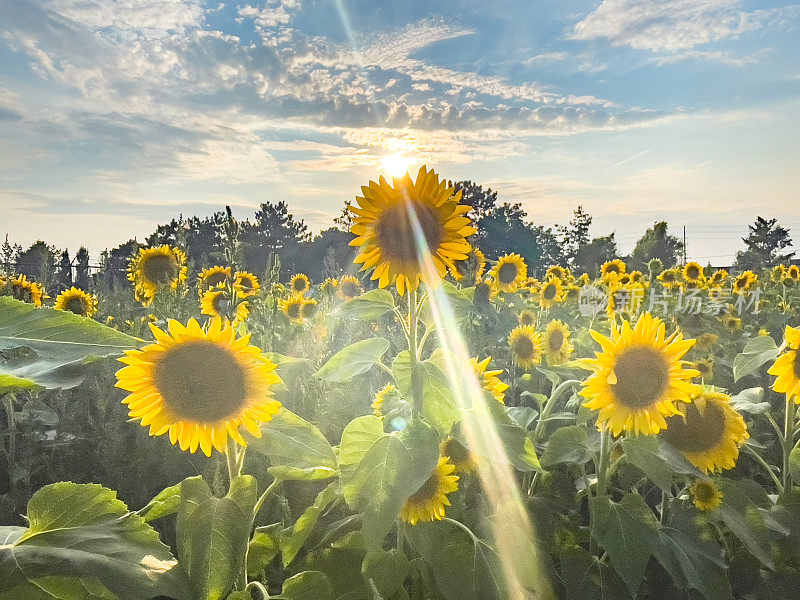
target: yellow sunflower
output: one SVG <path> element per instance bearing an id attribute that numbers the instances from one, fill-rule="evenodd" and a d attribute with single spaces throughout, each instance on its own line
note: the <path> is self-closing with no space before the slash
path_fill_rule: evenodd
<path id="1" fill-rule="evenodd" d="M 231 268 L 222 266 L 213 266 L 205 269 L 198 274 L 198 287 L 201 295 L 210 289 L 225 285 L 231 280 Z"/>
<path id="2" fill-rule="evenodd" d="M 745 271 L 736 277 L 733 284 L 733 288 L 735 292 L 744 292 L 750 290 L 758 281 L 757 275 L 751 271 Z"/>
<path id="3" fill-rule="evenodd" d="M 523 287 L 531 294 L 534 295 L 538 294 L 541 285 L 540 281 L 536 278 L 532 277 L 528 277 L 525 282 Z"/>
<path id="4" fill-rule="evenodd" d="M 532 326 L 518 326 L 511 331 L 508 338 L 508 343 L 511 348 L 512 354 L 512 359 L 515 365 L 525 370 L 529 370 L 532 366 L 541 362 L 542 350 L 541 339 Z"/>
<path id="5" fill-rule="evenodd" d="M 150 324 L 156 342 L 137 350 L 131 350 L 119 361 L 127 365 L 116 373 L 118 387 L 131 393 L 122 401 L 129 407 L 130 418 L 139 419 L 142 426 L 149 426 L 151 437 L 168 433 L 172 444 L 179 444 L 181 449 L 194 452 L 199 448 L 209 457 L 213 447 L 224 453 L 229 437 L 241 446 L 246 444 L 238 428 L 242 426 L 256 437 L 260 437 L 259 423 L 270 421 L 282 405 L 272 398 L 274 386 L 282 381 L 276 373 L 276 365 L 256 347 L 250 345 L 250 335 L 237 338 L 233 327 L 222 323 L 221 319 L 213 319 L 206 331 L 192 318 L 185 326 L 174 320 L 169 320 L 168 333 Z"/>
<path id="6" fill-rule="evenodd" d="M 242 297 L 248 297 L 257 295 L 260 290 L 260 284 L 258 278 L 254 275 L 246 271 L 237 271 L 234 275 L 234 287 L 239 295 Z"/>
<path id="7" fill-rule="evenodd" d="M 688 263 L 683 267 L 682 274 L 685 281 L 698 282 L 705 280 L 704 269 L 699 263 L 693 261 Z"/>
<path id="8" fill-rule="evenodd" d="M 712 275 L 709 282 L 711 286 L 717 286 L 722 284 L 728 279 L 729 275 L 727 270 L 723 269 L 717 269 Z"/>
<path id="9" fill-rule="evenodd" d="M 349 275 L 343 275 L 339 281 L 338 290 L 339 296 L 345 301 L 350 300 L 363 294 L 363 289 L 359 280 L 355 276 Z"/>
<path id="10" fill-rule="evenodd" d="M 770 278 L 773 283 L 780 283 L 785 276 L 787 268 L 781 264 L 772 268 L 770 272 Z"/>
<path id="11" fill-rule="evenodd" d="M 473 303 L 477 305 L 480 304 L 487 304 L 497 298 L 497 291 L 492 284 L 491 280 L 487 279 L 476 282 L 473 297 Z"/>
<path id="12" fill-rule="evenodd" d="M 186 256 L 182 250 L 166 245 L 153 248 L 141 248 L 136 256 L 131 260 L 128 271 L 128 278 L 135 286 L 138 298 L 143 304 L 147 305 L 151 302 L 159 288 L 177 289 L 178 285 L 186 281 L 187 275 Z"/>
<path id="13" fill-rule="evenodd" d="M 484 253 L 476 245 L 472 249 L 471 253 L 475 258 L 477 262 L 477 266 L 475 276 L 475 282 L 481 280 L 485 272 L 486 264 L 486 259 Z"/>
<path id="14" fill-rule="evenodd" d="M 544 335 L 544 352 L 548 365 L 553 366 L 560 365 L 566 363 L 574 350 L 573 346 L 569 340 L 570 336 L 570 328 L 559 320 L 552 320 L 546 327 Z"/>
<path id="15" fill-rule="evenodd" d="M 739 455 L 739 448 L 749 436 L 744 420 L 731 404 L 730 397 L 725 394 L 703 390 L 700 394 L 694 397 L 691 403 L 678 403 L 678 413 L 667 418 L 666 428 L 659 435 L 676 448 L 694 465 L 703 472 L 708 473 L 733 468 Z"/>
<path id="16" fill-rule="evenodd" d="M 556 304 L 564 300 L 564 289 L 562 281 L 557 278 L 550 278 L 542 284 L 539 293 L 539 298 L 541 306 L 545 308 L 549 308 L 555 304 Z"/>
<path id="17" fill-rule="evenodd" d="M 718 318 L 721 323 L 726 330 L 730 332 L 734 332 L 738 331 L 742 329 L 742 322 L 741 318 L 736 317 L 732 314 L 728 312 L 719 317 Z"/>
<path id="18" fill-rule="evenodd" d="M 657 278 L 666 289 L 671 289 L 677 285 L 679 285 L 678 276 L 678 272 L 674 269 L 667 269 L 663 271 Z"/>
<path id="19" fill-rule="evenodd" d="M 528 326 L 534 326 L 536 323 L 536 316 L 531 310 L 525 309 L 518 314 L 518 321 L 519 325 Z"/>
<path id="20" fill-rule="evenodd" d="M 229 296 L 227 291 L 223 289 L 210 289 L 203 294 L 201 301 L 201 314 L 221 318 L 227 323 L 231 309 Z M 236 307 L 232 322 L 234 327 L 247 319 L 249 315 L 249 303 L 245 301 L 239 303 Z"/>
<path id="21" fill-rule="evenodd" d="M 445 507 L 450 505 L 447 495 L 457 490 L 459 477 L 452 474 L 456 468 L 446 457 L 442 456 L 433 472 L 426 482 L 413 494 L 407 499 L 399 514 L 403 521 L 415 526 L 418 522 L 430 522 L 443 519 L 445 515 Z"/>
<path id="22" fill-rule="evenodd" d="M 713 358 L 706 358 L 698 360 L 694 363 L 694 367 L 699 373 L 699 377 L 701 377 L 704 383 L 710 383 L 713 379 Z"/>
<path id="23" fill-rule="evenodd" d="M 28 303 L 32 303 L 37 307 L 42 307 L 42 301 L 45 296 L 44 290 L 40 284 L 34 281 L 28 280 L 23 273 L 11 279 L 8 285 L 11 296 L 16 299 Z"/>
<path id="24" fill-rule="evenodd" d="M 797 265 L 790 265 L 787 270 L 786 273 L 788 277 L 796 281 L 800 280 L 800 267 Z"/>
<path id="25" fill-rule="evenodd" d="M 629 274 L 631 284 L 632 283 L 637 283 L 641 282 L 643 277 L 643 273 L 641 271 L 635 270 Z"/>
<path id="26" fill-rule="evenodd" d="M 771 388 L 777 392 L 786 394 L 788 400 L 794 398 L 796 403 L 800 403 L 800 329 L 787 326 L 785 330 L 785 343 L 787 351 L 780 355 L 767 372 L 778 377 Z"/>
<path id="27" fill-rule="evenodd" d="M 576 281 L 576 286 L 580 288 L 589 285 L 591 280 L 588 274 L 589 273 L 583 273 Z"/>
<path id="28" fill-rule="evenodd" d="M 54 306 L 55 310 L 62 310 L 71 312 L 80 316 L 91 318 L 97 311 L 97 300 L 95 296 L 73 286 L 71 289 L 62 291 L 56 298 Z"/>
<path id="29" fill-rule="evenodd" d="M 351 206 L 350 210 L 356 215 L 350 231 L 356 236 L 349 245 L 359 247 L 360 251 L 354 262 L 362 265 L 362 271 L 373 270 L 371 278 L 378 281 L 380 289 L 396 282 L 398 292 L 403 295 L 406 288 L 416 289 L 421 280 L 427 283 L 435 282 L 446 274 L 447 268 L 455 261 L 466 259 L 471 247 L 465 238 L 477 232 L 465 215 L 472 207 L 459 204 L 462 192 L 447 187 L 445 181 L 439 182 L 438 175 L 422 166 L 414 183 L 408 174 L 401 178 L 394 178 L 392 186 L 381 176 L 379 183 L 371 182 L 362 188 L 363 197 L 356 197 L 357 206 Z"/>
<path id="30" fill-rule="evenodd" d="M 527 278 L 527 266 L 523 258 L 518 254 L 504 254 L 498 261 L 491 270 L 489 274 L 497 290 L 506 293 L 512 293 L 518 290 L 523 285 Z"/>
<path id="31" fill-rule="evenodd" d="M 289 288 L 292 293 L 299 294 L 304 294 L 309 291 L 311 286 L 309 278 L 304 274 L 300 273 L 294 275 L 289 282 Z"/>
<path id="32" fill-rule="evenodd" d="M 455 468 L 454 472 L 460 475 L 467 475 L 473 473 L 477 470 L 477 460 L 473 453 L 454 437 L 447 437 L 440 445 L 441 455 L 449 460 Z"/>
<path id="33" fill-rule="evenodd" d="M 716 345 L 719 340 L 719 336 L 715 334 L 706 332 L 699 335 L 696 339 L 695 349 L 702 351 L 707 351 L 712 349 Z"/>
<path id="34" fill-rule="evenodd" d="M 567 279 L 571 276 L 570 270 L 566 268 L 562 267 L 558 265 L 554 265 L 549 267 L 545 273 L 545 278 L 554 277 L 558 278 L 563 281 Z"/>
<path id="35" fill-rule="evenodd" d="M 583 361 L 594 372 L 584 383 L 580 394 L 586 398 L 585 407 L 599 411 L 597 426 L 602 429 L 610 429 L 615 436 L 626 431 L 648 435 L 657 433 L 666 427 L 665 417 L 679 413 L 675 402 L 688 400 L 701 388 L 689 381 L 699 373 L 692 369 L 685 369 L 682 358 L 694 344 L 694 340 L 685 340 L 678 330 L 667 338 L 665 323 L 645 311 L 633 326 L 625 319 L 620 330 L 612 323 L 611 337 L 606 337 L 595 331 L 589 331 L 603 351 L 596 353 L 596 358 Z"/>
<path id="36" fill-rule="evenodd" d="M 307 299 L 301 294 L 294 294 L 286 298 L 279 301 L 279 308 L 289 319 L 292 323 L 301 324 L 305 322 L 302 312 Z"/>
<path id="37" fill-rule="evenodd" d="M 601 267 L 601 277 L 605 277 L 612 274 L 617 275 L 621 275 L 625 273 L 627 269 L 626 263 L 620 259 L 616 259 L 609 261 L 605 262 Z"/>
<path id="38" fill-rule="evenodd" d="M 477 247 L 473 247 L 470 251 L 466 260 L 461 261 L 457 261 L 448 266 L 448 270 L 455 281 L 461 281 L 471 270 L 474 271 L 474 280 L 477 281 L 482 278 L 486 265 L 486 259 L 482 252 Z"/>
<path id="39" fill-rule="evenodd" d="M 310 319 L 316 314 L 318 306 L 317 300 L 312 298 L 306 298 L 305 302 L 301 308 L 301 317 L 304 319 Z"/>
<path id="40" fill-rule="evenodd" d="M 717 508 L 721 505 L 723 499 L 723 495 L 721 491 L 713 481 L 698 479 L 689 488 L 689 492 L 696 508 L 701 511 L 705 512 L 713 510 Z"/>
<path id="41" fill-rule="evenodd" d="M 375 394 L 371 407 L 375 416 L 382 418 L 397 408 L 401 398 L 400 394 L 396 386 L 391 383 L 387 383 L 384 387 Z"/>
<path id="42" fill-rule="evenodd" d="M 494 398 L 500 403 L 504 403 L 504 396 L 505 392 L 510 386 L 502 382 L 498 376 L 503 373 L 503 369 L 487 371 L 487 369 L 492 357 L 488 357 L 480 362 L 475 358 L 470 358 L 468 364 L 474 374 L 480 382 L 483 389 L 491 393 Z"/>

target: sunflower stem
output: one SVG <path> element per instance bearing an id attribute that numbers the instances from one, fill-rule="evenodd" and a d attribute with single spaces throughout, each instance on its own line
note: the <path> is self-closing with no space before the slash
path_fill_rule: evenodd
<path id="1" fill-rule="evenodd" d="M 233 481 L 239 474 L 237 444 L 229 435 L 226 444 L 226 455 L 229 478 L 229 485 L 232 485 Z"/>
<path id="2" fill-rule="evenodd" d="M 607 489 L 607 471 L 610 455 L 610 432 L 606 429 L 601 432 L 600 447 L 600 455 L 597 467 L 597 496 L 602 497 L 606 495 Z"/>
<path id="3" fill-rule="evenodd" d="M 663 526 L 666 522 L 666 519 L 668 507 L 668 501 L 669 503 L 668 495 L 666 491 L 662 490 L 662 496 L 660 508 L 660 522 Z"/>
<path id="4" fill-rule="evenodd" d="M 765 469 L 769 474 L 776 485 L 780 495 L 782 495 L 783 491 L 783 485 L 780 479 L 776 475 L 772 468 L 750 445 L 744 444 L 743 448 L 749 452 Z"/>
<path id="5" fill-rule="evenodd" d="M 552 390 L 550 398 L 547 401 L 542 408 L 542 410 L 534 432 L 533 442 L 538 443 L 544 428 L 544 424 L 552 411 L 552 408 L 562 393 L 570 386 L 581 383 L 579 380 L 571 379 L 563 382 Z"/>
<path id="6" fill-rule="evenodd" d="M 408 292 L 409 311 L 408 316 L 408 335 L 411 372 L 412 419 L 420 416 L 422 412 L 423 396 L 421 383 L 416 367 L 418 360 L 418 325 L 419 307 L 416 289 L 410 289 Z"/>
<path id="7" fill-rule="evenodd" d="M 794 403 L 787 393 L 786 402 L 783 443 L 783 467 L 782 471 L 783 485 L 783 489 L 784 493 L 791 490 L 792 486 L 792 479 L 790 471 L 790 456 L 794 443 Z"/>

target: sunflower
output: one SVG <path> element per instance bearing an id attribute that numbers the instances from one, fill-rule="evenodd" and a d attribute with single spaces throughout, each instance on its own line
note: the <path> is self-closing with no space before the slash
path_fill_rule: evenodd
<path id="1" fill-rule="evenodd" d="M 696 339 L 695 349 L 702 351 L 707 351 L 711 349 L 719 340 L 719 336 L 715 334 L 706 332 L 699 335 Z"/>
<path id="2" fill-rule="evenodd" d="M 605 277 L 612 274 L 616 275 L 620 275 L 625 273 L 627 268 L 626 264 L 622 260 L 618 259 L 615 259 L 610 261 L 605 262 L 601 267 L 601 277 Z"/>
<path id="3" fill-rule="evenodd" d="M 706 473 L 733 468 L 739 455 L 739 447 L 749 436 L 744 420 L 731 404 L 729 396 L 721 393 L 704 390 L 689 403 L 679 403 L 677 415 L 667 417 L 666 429 L 660 433 L 661 437 L 675 447 L 697 468 Z"/>
<path id="4" fill-rule="evenodd" d="M 732 313 L 726 313 L 718 318 L 722 324 L 725 329 L 730 332 L 735 332 L 741 330 L 742 326 L 742 322 L 741 318 L 737 318 Z"/>
<path id="5" fill-rule="evenodd" d="M 544 335 L 544 352 L 548 365 L 553 366 L 564 364 L 568 360 L 574 349 L 570 341 L 570 328 L 559 320 L 552 320 L 546 327 Z"/>
<path id="6" fill-rule="evenodd" d="M 95 296 L 73 286 L 71 289 L 62 291 L 55 300 L 54 309 L 68 311 L 80 316 L 91 318 L 97 311 L 97 300 Z"/>
<path id="7" fill-rule="evenodd" d="M 564 300 L 564 289 L 562 281 L 557 278 L 550 278 L 541 285 L 539 295 L 539 299 L 542 307 L 549 308 L 555 304 Z"/>
<path id="8" fill-rule="evenodd" d="M 750 290 L 757 282 L 758 278 L 753 271 L 745 271 L 736 277 L 733 284 L 733 288 L 736 293 Z"/>
<path id="9" fill-rule="evenodd" d="M 241 297 L 249 297 L 258 294 L 260 287 L 259 279 L 254 275 L 246 271 L 237 271 L 234 275 L 234 287 Z"/>
<path id="10" fill-rule="evenodd" d="M 339 281 L 335 278 L 327 277 L 323 282 L 320 287 L 320 291 L 324 294 L 328 295 L 332 295 L 336 289 L 339 285 Z"/>
<path id="11" fill-rule="evenodd" d="M 213 266 L 205 269 L 198 274 L 198 286 L 201 296 L 208 290 L 225 285 L 231 280 L 231 267 Z"/>
<path id="12" fill-rule="evenodd" d="M 536 322 L 536 316 L 531 310 L 525 309 L 518 314 L 518 321 L 519 325 L 526 326 L 534 326 Z"/>
<path id="13" fill-rule="evenodd" d="M 779 264 L 772 268 L 770 272 L 770 278 L 773 283 L 780 283 L 785 276 L 786 272 L 786 268 L 783 264 Z"/>
<path id="14" fill-rule="evenodd" d="M 691 282 L 699 282 L 705 280 L 704 269 L 699 263 L 693 261 L 688 263 L 683 267 L 682 274 L 684 280 Z"/>
<path id="15" fill-rule="evenodd" d="M 475 358 L 470 358 L 468 364 L 474 374 L 480 381 L 483 390 L 490 392 L 495 399 L 500 403 L 504 403 L 504 396 L 505 392 L 510 386 L 502 382 L 498 376 L 503 373 L 503 369 L 487 371 L 488 366 L 492 357 L 488 357 L 480 362 Z"/>
<path id="16" fill-rule="evenodd" d="M 729 275 L 727 270 L 723 269 L 717 269 L 712 275 L 709 282 L 711 286 L 717 286 L 722 284 L 728 279 Z"/>
<path id="17" fill-rule="evenodd" d="M 487 304 L 497 297 L 497 291 L 490 280 L 487 279 L 476 282 L 473 297 L 473 304 L 477 305 L 482 304 Z"/>
<path id="18" fill-rule="evenodd" d="M 473 453 L 454 437 L 447 437 L 440 445 L 440 451 L 442 456 L 447 458 L 454 467 L 457 474 L 462 475 L 467 475 L 473 473 L 477 470 L 477 460 Z"/>
<path id="19" fill-rule="evenodd" d="M 629 274 L 630 282 L 633 283 L 638 283 L 642 281 L 643 275 L 644 274 L 640 271 L 636 270 Z"/>
<path id="20" fill-rule="evenodd" d="M 472 269 L 474 272 L 474 280 L 477 281 L 482 278 L 486 265 L 486 259 L 482 252 L 477 247 L 473 247 L 469 253 L 466 260 L 455 262 L 448 266 L 448 270 L 455 281 L 461 281 Z"/>
<path id="21" fill-rule="evenodd" d="M 667 269 L 663 271 L 657 278 L 665 288 L 670 289 L 674 287 L 679 284 L 677 271 L 674 269 Z"/>
<path id="22" fill-rule="evenodd" d="M 525 370 L 529 370 L 534 365 L 540 363 L 542 352 L 541 339 L 532 326 L 518 326 L 511 331 L 508 338 L 508 343 L 512 351 L 512 359 L 515 365 Z"/>
<path id="23" fill-rule="evenodd" d="M 304 294 L 309 291 L 311 286 L 309 278 L 304 274 L 300 273 L 294 275 L 289 282 L 289 288 L 292 293 L 297 294 Z"/>
<path id="24" fill-rule="evenodd" d="M 486 268 L 486 259 L 484 253 L 475 245 L 472 249 L 471 253 L 475 258 L 477 262 L 477 266 L 475 276 L 475 280 L 476 282 L 482 279 L 484 273 Z"/>
<path id="25" fill-rule="evenodd" d="M 704 359 L 700 359 L 694 363 L 694 368 L 698 371 L 700 376 L 704 382 L 709 382 L 713 380 L 713 358 L 708 358 Z"/>
<path id="26" fill-rule="evenodd" d="M 269 422 L 282 405 L 272 398 L 272 388 L 282 381 L 276 373 L 276 365 L 256 347 L 250 345 L 250 335 L 237 338 L 232 326 L 223 324 L 222 319 L 213 319 L 206 331 L 192 318 L 185 326 L 174 320 L 169 320 L 168 333 L 150 324 L 156 342 L 137 350 L 131 350 L 119 361 L 127 365 L 116 373 L 118 387 L 131 393 L 122 401 L 129 407 L 130 418 L 139 419 L 142 426 L 149 426 L 151 437 L 168 433 L 171 443 L 180 445 L 180 449 L 194 452 L 199 448 L 209 457 L 213 447 L 224 453 L 229 437 L 241 446 L 246 444 L 239 430 L 240 425 L 256 437 L 260 437 L 259 422 Z"/>
<path id="27" fill-rule="evenodd" d="M 441 456 L 433 472 L 426 482 L 413 494 L 407 499 L 400 513 L 400 517 L 405 522 L 415 526 L 418 522 L 430 522 L 443 519 L 445 515 L 445 507 L 450 505 L 447 495 L 457 490 L 459 477 L 453 474 L 455 467 L 446 456 Z"/>
<path id="28" fill-rule="evenodd" d="M 401 178 L 394 178 L 392 186 L 381 176 L 379 183 L 371 182 L 362 188 L 363 197 L 356 197 L 357 207 L 351 205 L 350 209 L 356 216 L 350 231 L 356 236 L 349 245 L 359 247 L 360 251 L 354 262 L 362 265 L 362 271 L 373 270 L 371 278 L 379 281 L 379 287 L 383 289 L 395 281 L 399 294 L 404 296 L 405 288 L 416 289 L 421 281 L 434 282 L 445 275 L 448 267 L 455 261 L 466 259 L 471 247 L 465 238 L 477 232 L 465 214 L 471 210 L 471 206 L 459 204 L 462 192 L 447 187 L 443 180 L 440 184 L 438 175 L 422 166 L 414 183 L 408 174 Z"/>
<path id="29" fill-rule="evenodd" d="M 549 267 L 545 273 L 546 278 L 552 277 L 556 277 L 562 280 L 562 281 L 568 279 L 571 275 L 570 270 L 558 265 L 554 265 Z"/>
<path id="30" fill-rule="evenodd" d="M 316 299 L 310 298 L 306 298 L 304 303 L 301 308 L 301 317 L 304 319 L 310 319 L 316 314 L 318 306 Z"/>
<path id="31" fill-rule="evenodd" d="M 498 290 L 505 293 L 512 293 L 518 290 L 523 285 L 527 278 L 527 266 L 523 258 L 518 254 L 506 254 L 502 256 L 491 270 L 489 274 Z"/>
<path id="32" fill-rule="evenodd" d="M 787 268 L 786 275 L 790 278 L 796 281 L 800 280 L 800 267 L 797 265 L 792 265 Z"/>
<path id="33" fill-rule="evenodd" d="M 306 302 L 306 298 L 301 294 L 294 294 L 286 298 L 279 301 L 279 307 L 292 323 L 300 324 L 304 323 L 305 320 L 302 314 L 303 308 Z"/>
<path id="34" fill-rule="evenodd" d="M 537 278 L 533 277 L 528 277 L 523 285 L 524 289 L 528 291 L 531 295 L 537 295 L 539 292 L 541 284 Z"/>
<path id="35" fill-rule="evenodd" d="M 227 323 L 231 308 L 229 295 L 225 289 L 209 289 L 203 295 L 201 299 L 201 314 L 210 316 L 214 318 L 218 317 L 223 319 Z M 234 327 L 248 318 L 249 314 L 249 303 L 245 301 L 237 304 L 232 323 Z"/>
<path id="36" fill-rule="evenodd" d="M 708 290 L 708 295 L 709 299 L 715 302 L 721 302 L 726 296 L 725 290 L 719 286 L 711 286 Z"/>
<path id="37" fill-rule="evenodd" d="M 25 275 L 22 274 L 12 278 L 8 284 L 11 296 L 16 299 L 28 303 L 32 303 L 37 307 L 42 307 L 42 301 L 45 296 L 42 286 L 38 283 L 27 279 Z"/>
<path id="38" fill-rule="evenodd" d="M 382 418 L 403 408 L 404 401 L 398 389 L 391 383 L 387 383 L 384 387 L 375 394 L 371 407 L 375 416 Z"/>
<path id="39" fill-rule="evenodd" d="M 796 403 L 800 403 L 800 329 L 787 326 L 785 330 L 785 343 L 787 351 L 778 357 L 767 372 L 778 377 L 771 388 L 777 392 L 786 394 L 788 400 L 794 398 Z"/>
<path id="40" fill-rule="evenodd" d="M 186 256 L 182 250 L 166 245 L 153 248 L 141 248 L 138 253 L 130 262 L 128 272 L 128 278 L 135 286 L 139 301 L 146 305 L 150 303 L 160 288 L 168 288 L 175 291 L 180 283 L 185 282 L 187 277 Z"/>
<path id="41" fill-rule="evenodd" d="M 355 276 L 349 275 L 343 275 L 339 281 L 338 290 L 339 296 L 345 301 L 350 300 L 363 294 L 363 289 L 359 280 Z"/>
<path id="42" fill-rule="evenodd" d="M 646 312 L 639 317 L 634 327 L 625 319 L 620 330 L 612 323 L 611 337 L 606 337 L 595 331 L 589 331 L 603 351 L 596 353 L 596 358 L 583 361 L 593 373 L 584 383 L 580 394 L 586 398 L 585 407 L 599 411 L 597 427 L 610 430 L 616 437 L 624 430 L 647 435 L 657 433 L 666 427 L 665 416 L 678 414 L 676 401 L 689 401 L 691 395 L 699 391 L 699 387 L 689 381 L 699 373 L 692 369 L 684 369 L 682 358 L 693 344 L 695 340 L 685 340 L 678 331 L 666 338 L 666 327 L 661 320 Z"/>
<path id="43" fill-rule="evenodd" d="M 590 279 L 589 275 L 587 273 L 583 273 L 576 281 L 576 286 L 580 288 L 580 287 L 584 287 L 589 285 L 591 280 Z"/>
<path id="44" fill-rule="evenodd" d="M 696 508 L 701 511 L 705 512 L 713 510 L 719 507 L 722 503 L 723 497 L 722 493 L 714 482 L 707 480 L 697 479 L 688 489 Z"/>

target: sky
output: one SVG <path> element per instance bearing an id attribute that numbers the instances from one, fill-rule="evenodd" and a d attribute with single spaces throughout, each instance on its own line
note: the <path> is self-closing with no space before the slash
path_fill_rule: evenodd
<path id="1" fill-rule="evenodd" d="M 592 236 L 615 232 L 623 252 L 629 252 L 642 233 L 657 220 L 667 220 L 673 234 L 686 232 L 688 257 L 717 265 L 729 264 L 756 216 L 775 217 L 800 241 L 800 3 L 729 0 L 516 0 L 428 2 L 363 0 L 0 0 L 0 234 L 25 245 L 40 238 L 73 252 L 85 244 L 94 255 L 136 236 L 140 240 L 177 214 L 206 216 L 230 204 L 237 218 L 251 217 L 261 202 L 282 200 L 316 232 L 325 228 L 370 179 L 427 164 L 447 180 L 469 179 L 498 191 L 500 201 L 520 202 L 535 223 L 549 226 L 566 223 L 578 204 L 593 215 Z"/>

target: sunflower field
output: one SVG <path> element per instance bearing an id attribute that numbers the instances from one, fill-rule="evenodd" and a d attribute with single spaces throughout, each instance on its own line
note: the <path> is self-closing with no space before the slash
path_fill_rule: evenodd
<path id="1" fill-rule="evenodd" d="M 228 215 L 223 252 L 207 269 L 192 269 L 182 248 L 167 244 L 140 249 L 129 261 L 126 293 L 71 288 L 50 299 L 39 282 L 13 272 L 0 276 L 0 599 L 352 600 L 749 599 L 800 598 L 800 271 L 791 263 L 760 272 L 712 270 L 694 262 L 668 269 L 653 259 L 644 273 L 613 259 L 592 275 L 554 264 L 536 279 L 519 253 L 488 261 L 473 242 L 476 231 L 458 192 L 424 166 L 417 175 L 368 183 L 350 207 L 353 264 L 342 277 L 316 281 L 299 272 L 287 280 L 273 255 L 262 274 L 244 271 L 238 223 Z"/>

